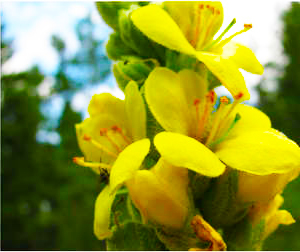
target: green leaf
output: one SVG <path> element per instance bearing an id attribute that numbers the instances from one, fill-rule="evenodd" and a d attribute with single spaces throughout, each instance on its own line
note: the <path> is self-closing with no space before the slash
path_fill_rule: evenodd
<path id="1" fill-rule="evenodd" d="M 107 240 L 107 250 L 128 251 L 152 251 L 165 250 L 164 244 L 159 240 L 154 229 L 138 223 L 129 222 L 118 227 L 116 225 L 113 231 L 113 236 Z"/>

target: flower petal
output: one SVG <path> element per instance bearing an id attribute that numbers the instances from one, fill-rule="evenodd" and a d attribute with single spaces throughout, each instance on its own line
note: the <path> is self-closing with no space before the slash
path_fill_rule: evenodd
<path id="1" fill-rule="evenodd" d="M 132 13 L 131 18 L 135 26 L 139 29 L 148 37 L 158 43 L 172 50 L 175 50 L 187 54 L 192 55 L 195 53 L 195 49 L 191 46 L 178 26 L 168 13 L 160 7 L 154 4 L 150 4 L 141 8 L 139 8 Z"/>
<path id="2" fill-rule="evenodd" d="M 148 78 L 145 83 L 145 93 L 146 99 L 151 111 L 155 117 L 157 121 L 161 124 L 163 128 L 169 131 L 185 134 L 189 134 L 189 125 L 191 125 L 190 116 L 187 102 L 186 101 L 186 97 L 182 89 L 182 86 L 178 77 L 176 73 L 166 68 L 159 67 L 154 69 L 150 74 Z"/>
<path id="3" fill-rule="evenodd" d="M 142 97 L 138 89 L 137 85 L 134 81 L 130 81 L 132 82 L 129 82 L 125 89 L 125 104 L 127 116 L 129 118 L 128 123 L 131 130 L 132 137 L 134 141 L 136 141 L 142 139 L 146 137 L 146 116 L 145 105 Z"/>
<path id="4" fill-rule="evenodd" d="M 258 175 L 267 175 L 273 173 L 285 173 L 300 167 L 300 149 L 297 144 L 280 133 L 270 130 L 262 132 L 258 131 L 248 132 L 238 137 L 225 140 L 216 147 L 216 155 L 226 164 L 235 169 Z"/>
<path id="5" fill-rule="evenodd" d="M 126 181 L 132 178 L 136 172 L 140 167 L 144 159 L 148 153 L 150 148 L 150 139 L 143 139 L 133 143 L 128 146 L 120 153 L 111 170 L 110 177 L 110 183 L 111 191 L 114 192 Z"/>
<path id="6" fill-rule="evenodd" d="M 154 143 L 163 158 L 172 165 L 187 168 L 203 175 L 210 177 L 215 177 L 221 175 L 225 169 L 225 165 L 221 163 L 214 153 L 198 141 L 194 139 L 180 134 L 168 132 L 163 132 L 156 135 L 154 139 Z"/>
<path id="7" fill-rule="evenodd" d="M 248 72 L 255 74 L 259 74 L 259 75 L 263 74 L 264 70 L 263 66 L 260 64 L 252 50 L 247 47 L 235 42 L 231 41 L 228 43 L 224 45 L 222 49 L 222 57 L 227 58 L 231 60 L 236 64 L 238 68 L 241 68 Z"/>
<path id="8" fill-rule="evenodd" d="M 250 100 L 250 95 L 248 91 L 243 77 L 235 63 L 229 59 L 227 59 L 217 54 L 201 52 L 200 51 L 196 53 L 197 59 L 205 64 L 210 71 L 220 80 L 223 85 L 227 88 L 234 98 L 242 96 L 241 100 Z"/>
<path id="9" fill-rule="evenodd" d="M 103 94 L 99 94 L 93 95 L 93 96 L 88 107 L 88 112 L 91 117 L 99 115 L 104 113 L 113 115 L 121 120 L 125 121 L 126 114 L 125 113 L 125 108 L 124 101 L 117 98 L 108 93 L 101 93 Z"/>
<path id="10" fill-rule="evenodd" d="M 182 227 L 187 216 L 188 209 L 186 205 L 182 205 L 166 187 L 164 183 L 150 170 L 139 170 L 131 181 L 127 185 L 129 189 L 130 196 L 133 202 L 140 212 L 143 217 L 144 221 L 146 221 L 149 219 L 162 225 L 174 228 L 180 228 Z"/>
<path id="11" fill-rule="evenodd" d="M 113 234 L 112 233 L 109 228 L 110 224 L 110 217 L 111 207 L 115 197 L 115 194 L 110 195 L 110 190 L 109 186 L 106 186 L 101 192 L 98 196 L 95 204 L 94 219 L 94 233 L 99 240 L 102 240 L 107 238 L 111 236 Z"/>
<path id="12" fill-rule="evenodd" d="M 241 116 L 240 120 L 238 121 L 230 132 L 227 138 L 234 137 L 244 134 L 249 131 L 253 131 L 257 130 L 262 131 L 269 130 L 271 127 L 271 122 L 268 116 L 258 109 L 254 107 L 243 104 L 238 104 L 228 117 L 232 117 L 227 121 L 231 122 L 233 121 L 237 113 Z"/>

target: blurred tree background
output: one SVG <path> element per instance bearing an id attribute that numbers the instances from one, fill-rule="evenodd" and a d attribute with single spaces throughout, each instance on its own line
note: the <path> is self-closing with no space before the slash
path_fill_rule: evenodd
<path id="1" fill-rule="evenodd" d="M 272 86 L 272 91 L 268 91 L 267 87 L 271 80 L 265 79 L 259 84 L 258 89 L 260 95 L 259 108 L 263 111 L 270 117 L 273 127 L 285 133 L 290 138 L 297 142 L 300 146 L 300 73 L 299 69 L 300 63 L 300 2 L 293 2 L 289 10 L 283 14 L 283 19 L 284 27 L 282 41 L 285 56 L 287 57 L 287 63 L 280 65 L 269 63 L 266 67 L 266 71 L 274 70 L 280 73 L 280 77 L 275 78 L 276 87 Z M 267 240 L 264 247 L 265 250 L 300 250 L 300 179 L 298 178 L 287 186 L 283 194 L 285 201 L 282 207 L 290 211 L 297 222 L 290 226 L 282 226 L 272 235 Z"/>
<path id="2" fill-rule="evenodd" d="M 94 37 L 90 16 L 77 23 L 76 33 L 81 45 L 80 51 L 69 60 L 65 55 L 65 42 L 57 36 L 52 36 L 52 44 L 59 54 L 60 60 L 59 66 L 54 76 L 55 83 L 50 94 L 46 97 L 39 95 L 38 88 L 48 77 L 36 66 L 25 72 L 1 76 L 2 87 L 1 98 L 1 181 L 2 199 L 1 246 L 2 250 L 104 250 L 104 245 L 96 239 L 92 232 L 94 204 L 99 188 L 98 178 L 89 170 L 79 167 L 72 163 L 72 156 L 82 155 L 78 148 L 75 134 L 74 125 L 82 120 L 82 115 L 72 110 L 71 101 L 73 96 L 81 90 L 97 85 L 110 75 L 110 62 L 103 52 L 103 42 Z M 287 64 L 277 65 L 270 62 L 266 67 L 266 71 L 275 71 L 282 74 L 275 81 L 277 86 L 270 91 L 267 87 L 270 80 L 264 78 L 258 87 L 260 96 L 259 107 L 270 116 L 274 127 L 284 132 L 289 137 L 300 144 L 300 136 L 298 128 L 300 120 L 300 73 L 299 69 L 300 61 L 300 3 L 292 3 L 290 10 L 283 14 L 284 30 L 282 40 L 285 54 L 288 59 Z M 300 185 L 300 178 L 290 184 L 284 192 L 285 202 L 283 207 L 291 212 L 298 223 L 288 226 L 282 226 L 267 240 L 264 250 L 300 250 L 300 203 L 299 199 Z M 7 41 L 1 35 L 1 64 L 7 61 L 13 53 L 11 45 L 12 41 Z M 64 102 L 62 113 L 54 119 L 48 113 L 51 109 L 53 99 L 62 98 Z M 51 144 L 46 141 L 42 141 L 37 137 L 40 131 L 49 134 L 58 134 L 60 141 Z M 2 35 L 5 28 L 2 24 L 1 31 Z"/>
<path id="3" fill-rule="evenodd" d="M 81 155 L 78 148 L 74 125 L 82 120 L 82 116 L 72 110 L 71 103 L 72 97 L 83 88 L 98 84 L 106 78 L 110 72 L 110 62 L 103 52 L 103 42 L 96 39 L 93 33 L 93 25 L 89 17 L 79 21 L 76 28 L 76 33 L 81 44 L 81 49 L 72 59 L 66 59 L 64 41 L 56 36 L 52 36 L 52 44 L 59 54 L 60 60 L 58 69 L 54 76 L 55 82 L 50 95 L 43 97 L 39 95 L 38 89 L 42 82 L 47 78 L 36 65 L 26 72 L 1 76 L 2 87 L 1 98 L 1 143 L 2 149 L 1 168 L 2 210 L 1 237 L 3 250 L 103 250 L 103 243 L 97 240 L 92 231 L 93 227 L 94 203 L 97 196 L 99 187 L 96 176 L 89 170 L 79 167 L 72 163 L 72 157 Z M 63 98 L 64 104 L 63 111 L 58 120 L 46 115 L 51 109 L 52 100 L 58 97 Z M 3 40 L 4 25 L 2 25 L 1 60 L 2 65 L 13 53 L 11 46 L 12 41 Z M 60 140 L 56 145 L 37 140 L 37 135 L 40 130 L 47 134 L 59 133 Z"/>

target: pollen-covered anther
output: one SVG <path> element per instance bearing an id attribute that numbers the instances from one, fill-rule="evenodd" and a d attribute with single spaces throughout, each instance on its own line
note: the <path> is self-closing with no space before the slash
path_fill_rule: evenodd
<path id="1" fill-rule="evenodd" d="M 244 28 L 249 29 L 253 28 L 252 27 L 252 24 L 244 24 Z"/>
<path id="2" fill-rule="evenodd" d="M 73 157 L 72 160 L 73 162 L 79 165 L 81 162 L 84 162 L 84 157 Z"/>
<path id="3" fill-rule="evenodd" d="M 223 104 L 228 104 L 229 103 L 229 99 L 225 96 L 221 96 L 223 97 L 220 97 L 220 102 Z"/>
<path id="4" fill-rule="evenodd" d="M 108 132 L 107 128 L 101 128 L 100 131 L 100 136 L 106 136 L 107 134 L 107 130 Z"/>
<path id="5" fill-rule="evenodd" d="M 127 144 L 130 144 L 131 142 L 131 140 L 125 135 L 120 127 L 116 125 L 113 125 L 111 128 L 114 132 L 119 133 L 123 138 Z"/>
<path id="6" fill-rule="evenodd" d="M 91 139 L 91 137 L 89 135 L 85 134 L 83 136 L 83 140 L 88 141 L 92 140 Z"/>
<path id="7" fill-rule="evenodd" d="M 200 102 L 200 99 L 197 98 L 195 99 L 193 104 L 196 106 L 198 106 Z"/>
<path id="8" fill-rule="evenodd" d="M 212 89 L 206 96 L 206 97 L 210 103 L 214 103 L 216 99 L 216 95 L 214 91 Z"/>
<path id="9" fill-rule="evenodd" d="M 245 95 L 241 92 L 234 96 L 235 99 L 238 100 L 240 99 Z"/>

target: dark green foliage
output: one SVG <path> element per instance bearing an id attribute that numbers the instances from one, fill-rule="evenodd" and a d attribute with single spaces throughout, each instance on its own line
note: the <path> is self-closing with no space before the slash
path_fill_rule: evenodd
<path id="1" fill-rule="evenodd" d="M 111 239 L 107 239 L 107 246 L 108 250 L 131 251 L 158 251 L 165 250 L 163 243 L 161 243 L 157 237 L 155 230 L 143 224 L 129 222 L 124 224 L 115 230 Z"/>
<path id="2" fill-rule="evenodd" d="M 56 36 L 52 37 L 52 44 L 60 56 L 60 63 L 55 77 L 55 84 L 51 94 L 46 97 L 40 97 L 37 88 L 46 76 L 36 67 L 26 72 L 1 76 L 2 91 L 1 104 L 1 197 L 1 249 L 6 250 L 104 250 L 104 243 L 96 238 L 93 233 L 94 203 L 100 189 L 97 176 L 87 168 L 80 167 L 72 163 L 72 157 L 82 155 L 78 147 L 74 125 L 82 121 L 81 115 L 73 111 L 70 102 L 74 93 L 78 91 L 87 84 L 99 83 L 109 73 L 110 63 L 101 51 L 102 42 L 95 39 L 92 30 L 92 24 L 89 17 L 80 21 L 77 27 L 77 35 L 84 48 L 71 59 L 65 59 L 65 45 L 63 40 Z M 40 112 L 56 95 L 65 99 L 63 113 L 59 117 L 59 122 L 49 123 L 52 119 L 46 114 Z M 60 137 L 60 143 L 55 145 L 37 141 L 37 134 L 40 129 L 47 131 L 56 131 Z M 1 39 L 1 52 L 6 58 L 1 58 L 3 64 L 12 54 L 8 41 Z M 85 68 L 87 73 L 78 77 L 78 72 L 82 73 Z"/>
<path id="3" fill-rule="evenodd" d="M 264 80 L 260 84 L 258 89 L 260 94 L 259 106 L 271 119 L 273 127 L 285 133 L 290 138 L 300 144 L 300 136 L 299 132 L 300 118 L 300 73 L 299 69 L 300 63 L 300 3 L 293 1 L 289 10 L 284 13 L 283 18 L 284 25 L 283 38 L 283 44 L 284 52 L 288 59 L 286 65 L 282 64 L 278 65 L 270 63 L 265 67 L 283 73 L 276 81 L 276 89 L 272 92 L 266 90 Z M 288 185 L 283 194 L 285 201 L 282 207 L 290 212 L 296 220 L 295 224 L 288 226 L 280 226 L 278 230 L 268 238 L 264 245 L 263 249 L 268 250 L 300 250 L 300 203 L 299 199 L 300 185 L 300 179 L 298 178 Z"/>

